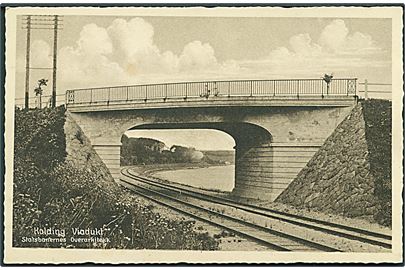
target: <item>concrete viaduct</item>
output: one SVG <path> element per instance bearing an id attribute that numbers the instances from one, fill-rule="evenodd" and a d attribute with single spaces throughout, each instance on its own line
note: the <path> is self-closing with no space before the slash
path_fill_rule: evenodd
<path id="1" fill-rule="evenodd" d="M 249 198 L 259 198 L 265 200 L 274 200 L 288 185 L 311 158 L 325 140 L 348 114 L 356 102 L 356 79 L 335 79 L 328 83 L 320 79 L 295 79 L 291 80 L 253 80 L 196 82 L 140 85 L 68 90 L 66 94 L 66 104 L 68 111 L 89 138 L 94 148 L 106 165 L 115 179 L 120 178 L 120 156 L 121 136 L 129 129 L 192 129 L 199 128 L 220 130 L 232 136 L 235 141 L 235 186 L 233 193 L 237 196 Z"/>

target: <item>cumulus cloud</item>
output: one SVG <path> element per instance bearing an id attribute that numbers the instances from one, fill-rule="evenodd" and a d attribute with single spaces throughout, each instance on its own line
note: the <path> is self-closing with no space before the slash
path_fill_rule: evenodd
<path id="1" fill-rule="evenodd" d="M 261 59 L 240 61 L 230 59 L 220 62 L 217 58 L 213 46 L 207 42 L 196 40 L 184 45 L 183 49 L 177 54 L 171 51 L 162 51 L 154 41 L 155 32 L 153 26 L 143 18 L 134 18 L 129 20 L 121 19 L 115 19 L 108 27 L 102 27 L 92 23 L 83 27 L 75 44 L 60 49 L 58 63 L 60 84 L 64 88 L 95 87 L 99 86 L 176 81 L 220 79 L 235 79 L 317 77 L 326 72 L 333 72 L 339 76 L 357 75 L 352 73 L 348 74 L 347 70 L 372 67 L 373 68 L 385 68 L 391 64 L 374 58 L 381 50 L 369 34 L 358 32 L 351 33 L 343 20 L 333 20 L 320 31 L 318 36 L 312 36 L 307 33 L 301 33 L 290 37 L 284 46 L 272 49 L 267 52 L 267 56 Z M 51 47 L 45 41 L 35 41 L 32 46 L 34 61 L 40 66 L 51 66 Z"/>
<path id="2" fill-rule="evenodd" d="M 31 45 L 31 67 L 52 67 L 52 53 L 50 45 L 46 42 L 42 40 L 35 40 Z"/>
<path id="3" fill-rule="evenodd" d="M 135 18 L 128 21 L 121 19 L 114 20 L 107 30 L 114 44 L 114 56 L 120 60 L 125 70 L 129 76 L 133 76 L 139 74 L 168 71 L 172 69 L 172 65 L 175 65 L 175 60 L 169 52 L 162 54 L 153 41 L 154 30 L 151 24 L 140 18 Z"/>
<path id="4" fill-rule="evenodd" d="M 325 27 L 320 35 L 319 41 L 321 46 L 325 49 L 327 50 L 331 50 L 335 52 L 341 49 L 345 42 L 349 31 L 344 22 L 345 21 L 338 19 L 340 20 L 335 20 L 333 21 Z"/>
<path id="5" fill-rule="evenodd" d="M 136 57 L 136 54 L 150 50 L 158 52 L 158 49 L 154 46 L 153 41 L 154 30 L 152 26 L 144 20 L 140 18 L 135 18 L 128 21 L 121 19 L 117 19 L 113 21 L 111 25 L 107 29 L 108 33 L 115 44 L 115 49 L 122 51 L 126 57 L 133 58 L 131 57 Z"/>
<path id="6" fill-rule="evenodd" d="M 287 46 L 277 48 L 271 51 L 265 60 L 260 62 L 246 62 L 241 65 L 251 69 L 256 68 L 260 70 L 261 75 L 268 75 L 280 77 L 296 77 L 303 76 L 312 78 L 327 72 L 333 72 L 341 76 L 356 76 L 353 71 L 354 68 L 376 68 L 387 67 L 391 64 L 389 62 L 373 59 L 375 55 L 382 53 L 382 51 L 375 43 L 370 35 L 364 33 L 358 32 L 351 33 L 343 20 L 338 19 L 332 21 L 320 32 L 319 37 L 315 42 L 308 33 L 297 34 L 291 37 Z"/>
<path id="7" fill-rule="evenodd" d="M 95 24 L 89 24 L 85 25 L 80 33 L 80 37 L 77 43 L 77 50 L 87 56 L 96 55 L 104 55 L 112 53 L 112 43 L 110 38 L 107 32 L 103 27 L 99 27 Z"/>
<path id="8" fill-rule="evenodd" d="M 121 19 L 115 19 L 109 26 L 105 28 L 92 24 L 85 25 L 81 30 L 79 38 L 74 46 L 65 47 L 60 50 L 59 64 L 63 72 L 62 79 L 70 88 L 122 84 L 142 83 L 164 81 L 172 79 L 184 80 L 207 76 L 207 74 L 219 75 L 217 73 L 236 73 L 239 69 L 238 63 L 234 61 L 218 62 L 213 48 L 210 44 L 196 40 L 184 45 L 182 52 L 178 55 L 170 51 L 161 51 L 154 42 L 154 27 L 142 18 L 134 18 L 129 20 Z M 74 82 L 70 78 L 75 78 Z"/>
<path id="9" fill-rule="evenodd" d="M 59 67 L 62 71 L 61 76 L 62 81 L 70 87 L 82 87 L 97 86 L 115 83 L 118 83 L 120 79 L 123 79 L 122 73 L 122 69 L 119 64 L 110 60 L 109 55 L 113 53 L 113 48 L 111 40 L 106 30 L 105 29 L 94 24 L 90 24 L 83 27 L 78 40 L 75 46 L 70 46 L 62 48 L 59 53 Z"/>
<path id="10" fill-rule="evenodd" d="M 297 34 L 299 35 L 292 36 L 289 41 L 289 43 L 292 49 L 295 54 L 300 56 L 311 55 L 315 55 L 320 53 L 321 48 L 319 45 L 312 43 L 311 37 L 307 34 Z"/>
<path id="11" fill-rule="evenodd" d="M 367 34 L 359 32 L 350 33 L 343 20 L 334 20 L 328 25 L 324 28 L 319 38 L 319 42 L 325 51 L 330 51 L 339 54 L 358 54 L 362 52 L 369 53 L 376 53 L 380 50 L 376 45 L 371 36 Z"/>
<path id="12" fill-rule="evenodd" d="M 190 43 L 185 46 L 179 60 L 180 69 L 183 70 L 197 69 L 197 70 L 209 68 L 216 68 L 218 64 L 215 55 L 214 50 L 208 43 L 204 43 L 204 44 L 200 41 L 195 41 Z"/>

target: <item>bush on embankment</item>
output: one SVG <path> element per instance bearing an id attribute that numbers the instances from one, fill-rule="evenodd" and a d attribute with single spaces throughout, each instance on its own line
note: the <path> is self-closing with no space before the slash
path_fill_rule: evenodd
<path id="1" fill-rule="evenodd" d="M 66 142 L 64 127 L 66 117 L 64 108 L 23 111 L 16 108 L 15 115 L 15 132 L 13 202 L 13 246 L 18 247 L 126 248 L 137 249 L 191 249 L 212 250 L 218 248 L 218 243 L 206 233 L 195 232 L 193 221 L 168 219 L 153 211 L 153 207 L 139 203 L 134 196 L 109 179 L 105 179 L 102 174 L 93 173 L 94 167 L 79 167 L 73 162 L 67 159 Z M 27 243 L 22 241 L 23 237 L 39 236 L 33 234 L 34 228 L 44 228 L 65 229 L 67 243 Z M 103 228 L 103 233 L 101 237 L 110 239 L 109 243 L 75 243 L 68 241 L 72 235 L 72 228 Z"/>

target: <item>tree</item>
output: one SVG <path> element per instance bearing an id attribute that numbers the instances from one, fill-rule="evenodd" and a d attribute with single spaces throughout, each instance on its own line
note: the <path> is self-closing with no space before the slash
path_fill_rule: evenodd
<path id="1" fill-rule="evenodd" d="M 36 96 L 40 95 L 39 96 L 39 107 L 41 110 L 42 106 L 42 95 L 43 91 L 42 86 L 47 86 L 47 84 L 48 80 L 46 79 L 42 79 L 38 80 L 38 88 L 37 86 L 34 90 Z"/>
<path id="2" fill-rule="evenodd" d="M 329 74 L 331 75 L 325 74 L 324 75 L 323 79 L 327 84 L 327 95 L 329 94 L 329 90 L 330 84 L 332 80 L 333 76 L 333 73 Z"/>

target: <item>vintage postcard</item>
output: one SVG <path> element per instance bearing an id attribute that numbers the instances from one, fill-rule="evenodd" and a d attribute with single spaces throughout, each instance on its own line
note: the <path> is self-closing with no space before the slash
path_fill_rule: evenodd
<path id="1" fill-rule="evenodd" d="M 403 159 L 402 99 L 403 95 L 402 6 L 342 7 L 218 7 L 214 8 L 196 7 L 103 7 L 6 8 L 6 28 L 4 264 L 59 263 L 283 263 L 403 263 L 402 221 Z"/>

